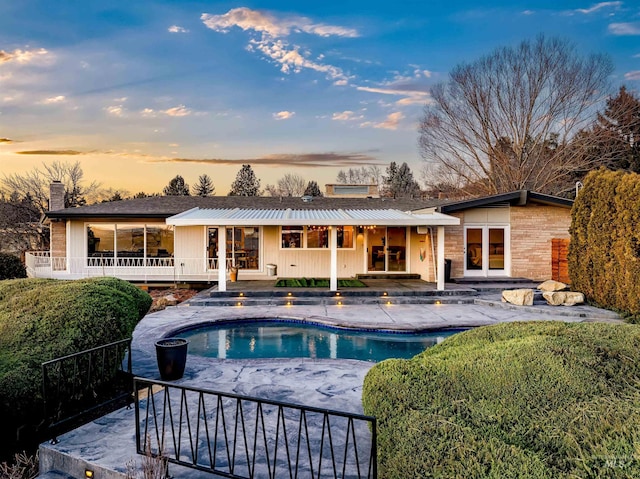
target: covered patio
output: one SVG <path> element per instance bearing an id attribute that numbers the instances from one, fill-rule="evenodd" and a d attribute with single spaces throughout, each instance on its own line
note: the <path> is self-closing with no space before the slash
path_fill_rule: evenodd
<path id="1" fill-rule="evenodd" d="M 382 258 L 387 266 L 392 261 L 406 261 L 414 233 L 430 235 L 432 247 L 434 243 L 436 290 L 445 290 L 445 226 L 459 225 L 459 218 L 432 211 L 419 214 L 392 209 L 261 209 L 242 208 L 224 209 L 210 209 L 197 207 L 167 218 L 166 223 L 176 228 L 177 233 L 180 228 L 198 227 L 207 229 L 209 238 L 215 235 L 215 243 L 209 242 L 209 248 L 215 257 L 211 258 L 217 266 L 217 288 L 221 293 L 227 290 L 227 268 L 221 267 L 219 258 L 225 258 L 227 267 L 245 266 L 250 260 L 245 256 L 238 257 L 234 251 L 237 239 L 227 237 L 240 227 L 263 228 L 278 228 L 277 237 L 261 247 L 270 262 L 265 264 L 268 272 L 277 258 L 286 261 L 286 254 L 294 250 L 304 256 L 304 261 L 324 272 L 323 276 L 329 278 L 329 291 L 337 292 L 339 277 L 350 277 L 369 271 L 370 258 Z M 340 270 L 338 260 L 341 249 L 359 249 L 364 253 L 354 260 L 354 267 L 348 268 L 346 260 Z M 404 233 L 403 242 L 392 249 L 388 232 L 391 227 Z M 380 247 L 370 244 L 371 231 L 384 228 L 385 235 L 380 237 Z M 344 248 L 342 243 L 347 232 L 351 232 L 352 239 L 349 248 Z M 313 247 L 306 247 L 312 234 L 316 236 L 321 233 L 320 240 L 316 239 Z M 406 272 L 410 272 L 409 267 L 405 266 Z M 421 260 L 424 252 L 420 251 Z"/>

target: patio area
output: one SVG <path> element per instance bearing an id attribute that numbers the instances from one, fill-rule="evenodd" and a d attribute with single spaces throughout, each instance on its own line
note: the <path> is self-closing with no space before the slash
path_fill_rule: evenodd
<path id="1" fill-rule="evenodd" d="M 212 306 L 206 303 L 211 297 L 204 294 L 183 306 L 173 307 L 146 316 L 138 325 L 133 336 L 132 354 L 134 375 L 155 379 L 159 378 L 156 363 L 154 342 L 180 328 L 230 319 L 273 318 L 292 319 L 334 326 L 396 330 L 426 330 L 474 327 L 513 321 L 617 321 L 617 314 L 587 306 L 569 308 L 538 305 L 529 308 L 515 307 L 499 303 L 499 293 L 480 294 L 476 291 L 472 296 L 459 294 L 460 303 L 402 304 L 345 304 L 262 304 L 258 307 L 246 306 Z M 184 378 L 175 383 L 219 391 L 362 414 L 361 396 L 363 379 L 373 363 L 351 360 L 278 359 L 250 360 L 210 359 L 189 355 Z M 123 478 L 127 461 L 136 457 L 134 409 L 122 409 L 59 437 L 59 443 L 55 445 L 46 443 L 41 446 L 41 471 L 63 471 L 40 477 L 83 478 L 85 469 L 93 470 L 96 478 Z M 214 477 L 210 474 L 176 466 L 169 466 L 173 477 L 195 478 Z M 377 294 L 390 288 L 391 283 L 380 283 L 384 288 L 375 290 Z M 411 283 L 407 286 L 408 298 L 412 297 Z M 272 291 L 264 284 L 264 291 Z"/>

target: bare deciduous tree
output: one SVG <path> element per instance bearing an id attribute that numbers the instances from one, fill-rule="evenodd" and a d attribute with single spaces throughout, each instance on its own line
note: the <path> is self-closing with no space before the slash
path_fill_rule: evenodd
<path id="1" fill-rule="evenodd" d="M 359 168 L 350 168 L 347 170 L 340 170 L 337 175 L 336 182 L 342 184 L 374 184 L 381 185 L 382 171 L 378 165 L 371 165 L 369 166 L 363 166 Z"/>
<path id="2" fill-rule="evenodd" d="M 278 180 L 277 185 L 268 184 L 265 188 L 265 193 L 270 196 L 279 197 L 279 196 L 294 197 L 303 196 L 306 188 L 306 182 L 303 178 L 296 174 L 288 173 Z"/>
<path id="3" fill-rule="evenodd" d="M 50 184 L 54 181 L 61 181 L 65 187 L 65 207 L 74 207 L 93 202 L 99 194 L 100 183 L 94 181 L 88 184 L 84 183 L 84 173 L 79 162 L 70 163 L 55 161 L 50 164 L 43 164 L 42 168 L 36 168 L 23 174 L 6 175 L 1 180 L 3 192 L 9 195 L 15 192 L 22 198 L 30 197 L 34 205 L 43 213 L 48 210 L 49 190 Z"/>
<path id="4" fill-rule="evenodd" d="M 472 63 L 460 65 L 453 69 L 447 82 L 433 86 L 432 93 L 433 102 L 426 106 L 420 129 L 419 145 L 423 159 L 431 165 L 436 174 L 426 179 L 429 187 L 442 181 L 442 176 L 455 177 L 476 194 L 492 194 L 520 189 L 529 189 L 559 195 L 568 189 L 575 173 L 589 168 L 581 151 L 585 146 L 577 136 L 594 118 L 596 109 L 606 94 L 607 78 L 612 70 L 611 59 L 602 55 L 580 56 L 572 44 L 561 39 L 540 37 L 533 41 L 525 41 L 515 47 L 503 47 Z"/>

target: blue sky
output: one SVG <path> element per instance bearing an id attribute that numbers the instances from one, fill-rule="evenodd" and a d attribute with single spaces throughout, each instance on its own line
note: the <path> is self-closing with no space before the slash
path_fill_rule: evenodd
<path id="1" fill-rule="evenodd" d="M 316 2 L 285 1 L 217 2 L 175 1 L 88 1 L 0 0 L 0 174 L 23 172 L 53 160 L 80 161 L 88 178 L 101 181 L 105 187 L 136 191 L 160 191 L 177 173 L 193 184 L 202 172 L 212 176 L 218 194 L 225 194 L 242 164 L 250 162 L 264 186 L 291 172 L 323 185 L 334 180 L 339 169 L 378 163 L 383 169 L 391 161 L 408 162 L 418 177 L 421 163 L 417 146 L 417 125 L 433 84 L 447 79 L 448 70 L 462 62 L 470 62 L 500 46 L 512 45 L 540 34 L 563 37 L 575 43 L 580 53 L 609 53 L 616 69 L 610 80 L 614 91 L 624 83 L 630 91 L 640 91 L 640 6 L 634 1 L 549 1 L 511 2 L 369 1 L 351 0 Z"/>

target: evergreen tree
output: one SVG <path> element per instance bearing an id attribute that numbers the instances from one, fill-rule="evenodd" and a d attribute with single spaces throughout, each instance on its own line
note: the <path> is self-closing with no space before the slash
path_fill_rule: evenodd
<path id="1" fill-rule="evenodd" d="M 242 166 L 241 170 L 237 174 L 235 181 L 232 184 L 230 192 L 229 190 L 228 196 L 259 196 L 260 186 L 260 181 L 256 176 L 250 165 L 247 164 Z"/>
<path id="2" fill-rule="evenodd" d="M 619 91 L 618 96 L 607 99 L 605 111 L 597 116 L 597 124 L 593 129 L 597 139 L 597 145 L 592 152 L 605 161 L 605 166 L 615 170 L 625 170 L 640 173 L 640 100 L 622 86 Z"/>
<path id="3" fill-rule="evenodd" d="M 163 190 L 163 194 L 166 196 L 190 196 L 189 185 L 185 183 L 185 181 L 183 177 L 179 175 L 176 175 Z"/>
<path id="4" fill-rule="evenodd" d="M 413 174 L 406 162 L 399 166 L 395 162 L 391 162 L 389 166 L 386 170 L 387 176 L 383 177 L 384 184 L 383 191 L 383 195 L 395 198 L 402 197 L 420 197 L 420 185 L 413 179 Z"/>
<path id="5" fill-rule="evenodd" d="M 313 181 L 309 181 L 305 190 L 304 193 L 305 196 L 310 196 L 319 197 L 323 196 L 323 194 L 320 189 L 317 183 L 318 182 L 311 180 Z"/>
<path id="6" fill-rule="evenodd" d="M 199 196 L 203 197 L 215 195 L 215 187 L 210 177 L 206 174 L 201 174 L 198 179 L 198 184 L 193 187 L 193 192 L 194 196 Z"/>

